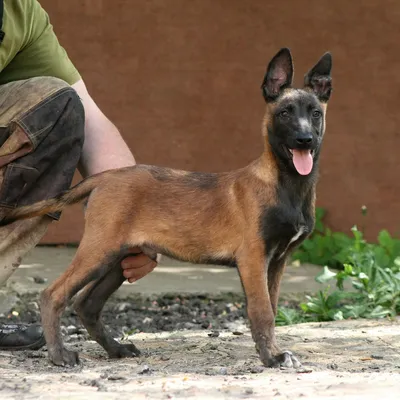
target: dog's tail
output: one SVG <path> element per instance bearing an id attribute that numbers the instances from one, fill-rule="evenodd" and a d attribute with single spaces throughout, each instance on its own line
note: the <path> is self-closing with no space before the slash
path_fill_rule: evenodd
<path id="1" fill-rule="evenodd" d="M 63 210 L 66 206 L 74 204 L 88 197 L 93 190 L 97 187 L 104 177 L 104 173 L 99 173 L 82 181 L 69 190 L 62 192 L 55 197 L 47 200 L 40 201 L 31 205 L 18 207 L 18 208 L 10 210 L 0 221 L 0 226 L 7 225 L 17 220 L 26 219 L 51 213 Z"/>

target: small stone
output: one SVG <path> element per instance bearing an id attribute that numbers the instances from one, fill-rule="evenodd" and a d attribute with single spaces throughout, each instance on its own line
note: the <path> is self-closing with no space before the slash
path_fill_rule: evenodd
<path id="1" fill-rule="evenodd" d="M 209 368 L 205 370 L 205 375 L 210 376 L 214 376 L 219 374 L 219 369 L 216 367 L 211 367 L 213 368 Z"/>
<path id="2" fill-rule="evenodd" d="M 36 310 L 39 310 L 39 306 L 37 302 L 33 301 L 31 302 L 29 302 L 28 305 L 31 309 L 32 308 Z"/>
<path id="3" fill-rule="evenodd" d="M 304 368 L 300 368 L 295 371 L 298 373 L 311 373 L 313 372 L 312 369 L 307 368 L 303 367 Z"/>
<path id="4" fill-rule="evenodd" d="M 246 388 L 244 392 L 246 395 L 250 395 L 254 393 L 253 389 L 251 388 Z"/>
<path id="5" fill-rule="evenodd" d="M 161 361 L 166 361 L 170 360 L 170 357 L 166 355 L 162 355 L 160 358 Z"/>
<path id="6" fill-rule="evenodd" d="M 373 359 L 380 360 L 384 359 L 384 356 L 380 355 L 371 355 L 372 360 Z"/>
<path id="7" fill-rule="evenodd" d="M 43 284 L 47 282 L 49 280 L 46 278 L 44 278 L 40 276 L 34 276 L 33 279 L 34 282 L 38 284 Z"/>
<path id="8" fill-rule="evenodd" d="M 73 334 L 68 336 L 70 337 L 65 340 L 69 342 L 75 341 L 79 341 L 80 338 L 78 334 Z"/>
<path id="9" fill-rule="evenodd" d="M 148 365 L 144 365 L 142 369 L 142 370 L 138 373 L 142 375 L 145 374 L 150 374 L 151 372 L 151 371 Z"/>
<path id="10" fill-rule="evenodd" d="M 264 367 L 260 366 L 255 366 L 251 368 L 250 371 L 250 372 L 254 374 L 261 373 L 264 371 Z"/>
<path id="11" fill-rule="evenodd" d="M 219 371 L 219 374 L 222 375 L 227 375 L 228 371 L 226 367 L 221 367 Z"/>
<path id="12" fill-rule="evenodd" d="M 146 316 L 143 320 L 143 324 L 150 324 L 153 320 L 153 318 L 147 317 Z"/>
<path id="13" fill-rule="evenodd" d="M 119 313 L 125 312 L 131 308 L 131 304 L 127 302 L 121 302 L 123 303 L 119 303 L 116 307 L 116 311 Z"/>
<path id="14" fill-rule="evenodd" d="M 88 379 L 86 380 L 85 380 L 80 384 L 94 387 L 98 387 L 99 386 L 99 382 L 95 379 Z"/>
<path id="15" fill-rule="evenodd" d="M 125 380 L 128 379 L 124 377 L 119 375 L 112 375 L 108 377 L 108 380 L 115 381 Z"/>
<path id="16" fill-rule="evenodd" d="M 27 358 L 36 359 L 40 358 L 44 358 L 46 357 L 44 353 L 41 351 L 27 351 L 26 354 Z"/>
<path id="17" fill-rule="evenodd" d="M 181 306 L 180 304 L 174 304 L 170 306 L 170 310 L 173 311 L 179 311 L 179 310 Z"/>
<path id="18" fill-rule="evenodd" d="M 331 363 L 327 365 L 327 368 L 334 370 L 337 370 L 338 369 L 338 365 L 335 363 Z"/>
<path id="19" fill-rule="evenodd" d="M 243 332 L 237 331 L 233 331 L 232 334 L 238 336 L 243 335 Z"/>
<path id="20" fill-rule="evenodd" d="M 73 325 L 69 325 L 66 329 L 67 330 L 67 334 L 72 335 L 72 334 L 76 334 L 78 333 L 78 329 L 77 327 Z"/>
<path id="21" fill-rule="evenodd" d="M 220 333 L 217 331 L 213 331 L 210 333 L 208 333 L 208 336 L 211 337 L 219 337 Z"/>
<path id="22" fill-rule="evenodd" d="M 92 380 L 88 379 L 84 381 L 79 384 L 84 385 L 95 387 L 99 388 L 98 389 L 98 391 L 106 392 L 107 390 L 107 388 L 102 385 L 98 380 L 94 379 Z"/>

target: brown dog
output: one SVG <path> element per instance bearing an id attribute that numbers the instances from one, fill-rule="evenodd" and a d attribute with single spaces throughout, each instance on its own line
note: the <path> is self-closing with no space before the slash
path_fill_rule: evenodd
<path id="1" fill-rule="evenodd" d="M 290 51 L 285 48 L 279 51 L 269 64 L 262 86 L 263 95 L 267 105 L 262 127 L 265 150 L 259 158 L 244 168 L 226 173 L 197 173 L 143 165 L 109 171 L 90 177 L 58 197 L 13 210 L 3 219 L 3 224 L 60 210 L 89 196 L 84 235 L 73 261 L 64 274 L 41 294 L 41 316 L 50 360 L 57 365 L 73 365 L 79 362 L 77 354 L 64 348 L 60 332 L 60 316 L 69 300 L 82 289 L 75 302 L 76 310 L 88 332 L 107 352 L 110 357 L 123 357 L 139 355 L 139 350 L 133 345 L 127 346 L 118 343 L 106 332 L 99 317 L 107 298 L 125 281 L 119 263 L 130 247 L 137 246 L 153 258 L 158 253 L 194 263 L 228 264 L 237 266 L 247 301 L 247 311 L 253 338 L 264 366 L 298 367 L 301 363 L 288 351 L 282 352 L 276 343 L 274 325 L 281 279 L 285 263 L 293 249 L 301 243 L 313 229 L 318 161 L 325 128 L 326 105 L 331 93 L 331 56 L 327 52 L 305 77 L 303 89 L 291 89 L 293 67 Z"/>

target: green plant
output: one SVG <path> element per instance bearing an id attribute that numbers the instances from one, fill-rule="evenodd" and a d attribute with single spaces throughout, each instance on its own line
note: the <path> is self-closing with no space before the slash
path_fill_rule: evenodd
<path id="1" fill-rule="evenodd" d="M 342 269 L 344 264 L 352 257 L 354 257 L 354 252 L 360 251 L 366 246 L 373 252 L 379 265 L 384 268 L 391 268 L 395 259 L 400 256 L 400 240 L 392 237 L 387 230 L 383 230 L 379 233 L 377 243 L 367 245 L 362 238 L 362 232 L 357 229 L 353 233 L 354 238 L 341 232 L 333 232 L 323 224 L 323 219 L 326 213 L 323 208 L 316 208 L 316 221 L 314 231 L 310 237 L 304 241 L 294 253 L 292 258 L 304 263 L 306 262 L 317 265 L 326 266 L 336 269 Z M 361 212 L 364 217 L 367 215 L 367 207 L 361 206 Z M 358 241 L 357 235 L 361 236 Z"/>
<path id="2" fill-rule="evenodd" d="M 400 314 L 400 253 L 399 240 L 392 238 L 387 231 L 382 231 L 379 235 L 377 244 L 366 243 L 361 232 L 355 226 L 352 230 L 354 238 L 352 245 L 347 249 L 347 256 L 342 270 L 338 272 L 331 271 L 327 265 L 315 279 L 323 285 L 335 279 L 337 290 L 329 294 L 329 286 L 314 296 L 307 296 L 308 301 L 300 305 L 303 312 L 317 321 L 322 321 L 353 318 L 372 318 L 393 317 Z M 347 280 L 351 283 L 351 290 L 346 289 L 344 285 Z"/>
<path id="3" fill-rule="evenodd" d="M 294 253 L 292 258 L 303 263 L 307 262 L 318 265 L 327 265 L 332 268 L 340 268 L 348 257 L 349 248 L 353 242 L 352 238 L 345 234 L 340 232 L 333 232 L 324 225 L 323 221 L 326 211 L 321 208 L 316 208 L 316 221 L 314 231 L 310 237 L 306 239 Z"/>
<path id="4" fill-rule="evenodd" d="M 300 312 L 298 309 L 294 308 L 287 307 L 283 306 L 285 307 L 279 307 L 277 313 L 275 320 L 275 324 L 278 326 L 291 325 L 300 323 L 305 322 L 307 322 L 307 318 L 305 314 Z"/>
<path id="5" fill-rule="evenodd" d="M 323 224 L 325 211 L 319 207 L 316 211 L 316 220 L 315 231 L 300 247 L 294 254 L 293 258 L 303 262 L 307 262 L 323 266 L 323 270 L 315 279 L 325 287 L 313 296 L 306 296 L 305 300 L 296 308 L 283 307 L 278 313 L 276 319 L 277 325 L 285 325 L 309 321 L 323 321 L 362 318 L 392 318 L 400 314 L 400 240 L 391 236 L 387 230 L 383 230 L 379 233 L 376 243 L 368 243 L 365 239 L 362 231 L 356 227 L 352 227 L 352 236 L 337 232 L 333 232 Z M 361 210 L 363 216 L 367 215 L 367 208 L 363 206 Z"/>

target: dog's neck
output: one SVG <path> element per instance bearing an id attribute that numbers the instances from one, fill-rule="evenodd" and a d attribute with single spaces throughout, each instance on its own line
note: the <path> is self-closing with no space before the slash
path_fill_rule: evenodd
<path id="1" fill-rule="evenodd" d="M 313 170 L 309 175 L 303 176 L 299 174 L 285 162 L 281 160 L 276 156 L 267 139 L 265 143 L 264 151 L 259 159 L 258 158 L 257 166 L 264 175 L 274 176 L 278 183 L 278 190 L 285 192 L 291 202 L 295 203 L 299 202 L 303 203 L 308 197 L 314 193 L 318 177 L 318 162 L 319 155 L 315 156 Z"/>

